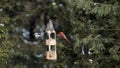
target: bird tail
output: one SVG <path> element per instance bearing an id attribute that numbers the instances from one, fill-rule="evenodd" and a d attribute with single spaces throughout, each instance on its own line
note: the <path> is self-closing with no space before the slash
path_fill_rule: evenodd
<path id="1" fill-rule="evenodd" d="M 68 39 L 65 35 L 64 37 L 65 41 L 67 41 L 70 45 L 71 43 L 69 39 L 68 41 Z"/>

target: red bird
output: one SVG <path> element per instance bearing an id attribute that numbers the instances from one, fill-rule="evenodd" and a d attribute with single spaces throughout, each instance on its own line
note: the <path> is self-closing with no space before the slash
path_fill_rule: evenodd
<path id="1" fill-rule="evenodd" d="M 70 45 L 71 43 L 65 35 L 64 32 L 59 32 L 59 34 L 58 34 L 60 38 L 61 38 L 66 41 L 67 41 Z"/>

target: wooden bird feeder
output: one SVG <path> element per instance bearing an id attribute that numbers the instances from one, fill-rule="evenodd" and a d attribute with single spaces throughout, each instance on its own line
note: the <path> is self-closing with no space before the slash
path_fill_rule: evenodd
<path id="1" fill-rule="evenodd" d="M 47 60 L 56 60 L 57 58 L 56 45 L 56 34 L 55 30 L 46 30 L 46 32 L 48 36 L 48 38 L 46 40 L 46 44 L 47 48 L 46 57 Z"/>

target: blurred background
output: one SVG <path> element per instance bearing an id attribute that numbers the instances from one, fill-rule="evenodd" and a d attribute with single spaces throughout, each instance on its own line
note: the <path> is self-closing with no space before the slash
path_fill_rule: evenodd
<path id="1" fill-rule="evenodd" d="M 119 68 L 120 66 L 120 1 L 118 0 L 0 0 L 0 68 L 106 68 Z M 44 38 L 45 33 L 45 29 L 46 17 L 50 17 L 48 18 L 51 19 L 57 34 L 62 31 L 64 33 L 71 43 L 72 44 L 70 44 L 64 40 L 58 37 L 57 38 L 57 51 L 58 57 L 56 61 L 52 61 L 46 60 L 45 55 L 46 50 L 45 45 L 45 36 Z"/>

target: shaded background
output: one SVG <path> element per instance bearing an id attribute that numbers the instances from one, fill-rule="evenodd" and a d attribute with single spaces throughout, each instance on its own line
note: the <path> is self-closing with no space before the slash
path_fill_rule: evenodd
<path id="1" fill-rule="evenodd" d="M 118 0 L 100 0 L 102 1 L 96 0 L 0 0 L 0 53 L 0 68 L 103 68 L 119 68 L 120 66 L 120 21 L 120 1 Z M 57 34 L 61 31 L 63 31 L 72 43 L 71 45 L 59 38 L 57 38 L 57 47 L 58 59 L 55 61 L 49 61 L 45 59 L 45 50 L 46 52 L 45 43 L 44 33 L 45 27 L 45 16 L 49 16 L 49 17 L 53 22 Z M 40 33 L 40 37 L 38 37 L 39 35 Z"/>

